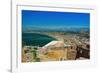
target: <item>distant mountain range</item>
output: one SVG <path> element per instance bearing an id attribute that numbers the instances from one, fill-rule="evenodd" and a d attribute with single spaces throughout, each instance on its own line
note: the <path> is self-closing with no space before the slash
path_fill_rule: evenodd
<path id="1" fill-rule="evenodd" d="M 24 32 L 46 32 L 50 31 L 48 32 L 53 31 L 59 31 L 57 32 L 61 31 L 68 32 L 68 31 L 81 32 L 79 31 L 89 32 L 90 30 L 90 28 L 86 27 L 63 27 L 53 28 L 41 27 L 23 27 L 22 30 Z"/>

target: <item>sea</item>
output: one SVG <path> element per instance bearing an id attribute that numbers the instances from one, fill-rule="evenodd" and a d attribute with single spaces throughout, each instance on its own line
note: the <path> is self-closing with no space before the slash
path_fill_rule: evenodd
<path id="1" fill-rule="evenodd" d="M 22 45 L 25 46 L 23 45 L 30 46 L 36 46 L 41 47 L 45 45 L 54 40 L 56 40 L 56 39 L 47 35 L 36 33 L 22 33 Z"/>

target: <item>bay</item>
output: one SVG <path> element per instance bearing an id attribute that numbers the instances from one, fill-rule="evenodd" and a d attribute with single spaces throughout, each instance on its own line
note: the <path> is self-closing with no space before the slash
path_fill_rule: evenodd
<path id="1" fill-rule="evenodd" d="M 25 45 L 28 46 L 37 46 L 41 47 L 45 45 L 54 40 L 56 40 L 56 39 L 47 35 L 36 33 L 22 33 L 22 45 L 25 46 Z"/>

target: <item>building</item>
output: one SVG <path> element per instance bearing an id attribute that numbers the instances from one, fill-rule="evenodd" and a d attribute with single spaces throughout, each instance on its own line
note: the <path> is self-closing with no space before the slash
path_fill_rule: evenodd
<path id="1" fill-rule="evenodd" d="M 68 60 L 75 60 L 76 58 L 76 52 L 77 54 L 76 45 L 74 44 L 70 44 L 66 43 L 66 44 L 62 41 L 53 41 L 49 43 L 46 45 L 42 47 L 48 49 L 46 51 L 45 58 L 46 56 L 45 60 L 48 61 L 55 61 Z M 41 57 L 42 61 L 44 60 L 42 55 L 42 59 Z"/>

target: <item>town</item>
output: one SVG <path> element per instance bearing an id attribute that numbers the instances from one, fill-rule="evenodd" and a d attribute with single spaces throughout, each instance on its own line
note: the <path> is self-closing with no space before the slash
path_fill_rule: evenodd
<path id="1" fill-rule="evenodd" d="M 54 61 L 60 61 L 75 60 L 83 60 L 90 59 L 90 42 L 89 44 L 90 40 L 89 37 L 90 37 L 88 32 L 81 31 L 76 33 L 70 32 L 72 33 L 58 32 L 42 32 L 42 34 L 48 35 L 57 39 L 58 40 L 54 40 L 43 46 L 42 47 L 38 46 L 34 46 L 24 45 L 22 48 L 22 62 L 39 62 Z M 41 42 L 43 42 L 42 40 Z"/>

